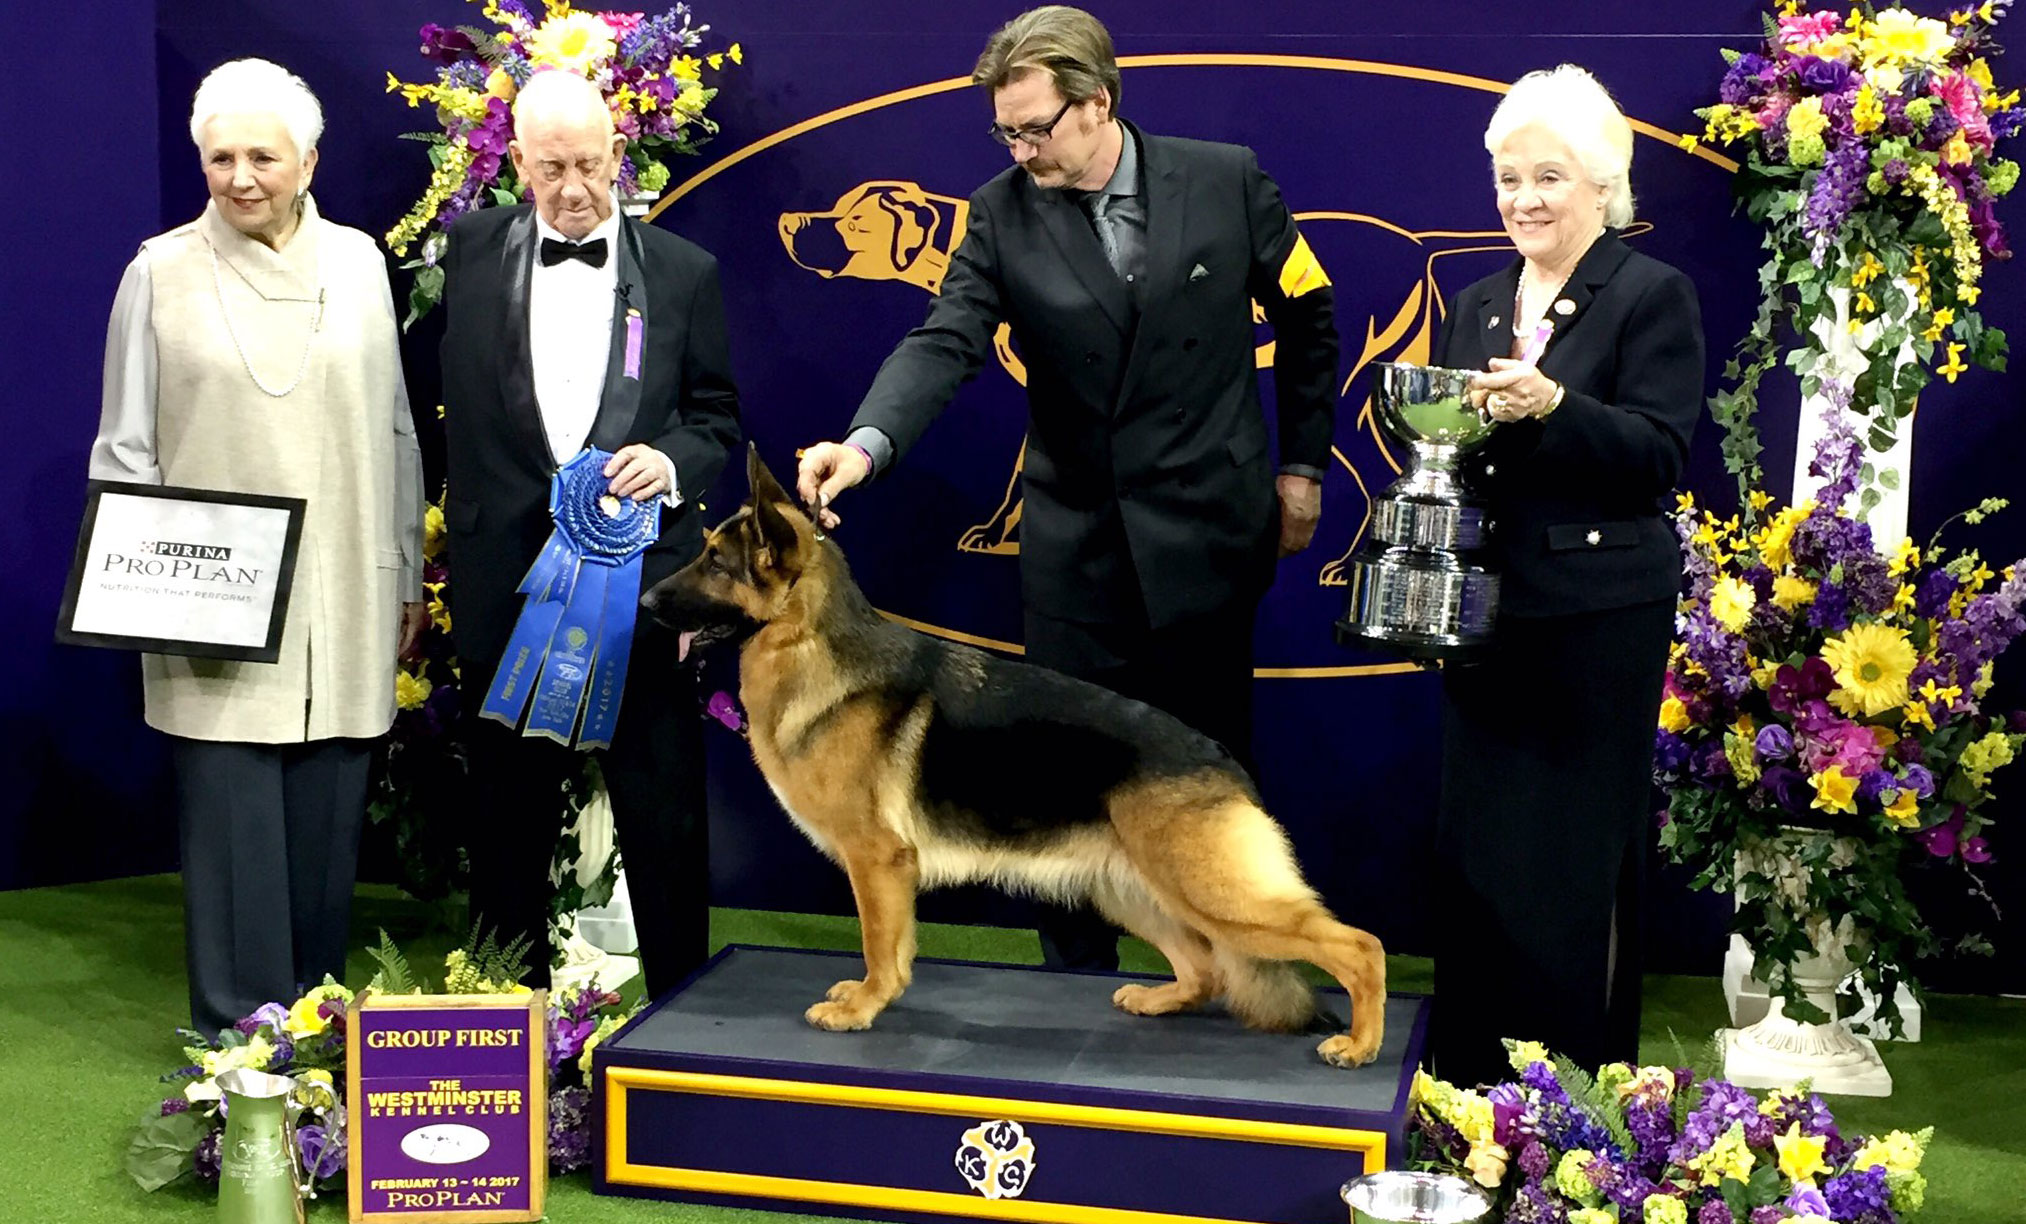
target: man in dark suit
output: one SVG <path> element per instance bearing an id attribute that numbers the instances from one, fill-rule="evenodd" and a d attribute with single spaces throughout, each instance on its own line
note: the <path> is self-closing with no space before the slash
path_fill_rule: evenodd
<path id="1" fill-rule="evenodd" d="M 1108 33 L 1093 16 L 1057 5 L 1021 14 L 992 36 L 972 76 L 994 102 L 992 133 L 1016 162 L 970 197 L 968 228 L 928 317 L 886 360 L 843 441 L 808 448 L 798 476 L 799 493 L 834 526 L 833 497 L 897 461 L 990 353 L 995 327 L 1008 322 L 1027 369 L 1030 421 L 1024 461 L 1021 572 L 1027 658 L 1155 705 L 1218 740 L 1249 766 L 1253 622 L 1277 559 L 1307 546 L 1315 528 L 1332 437 L 1337 355 L 1329 282 L 1255 155 L 1241 147 L 1149 135 L 1115 115 L 1121 83 Z M 1050 964 L 1115 968 L 1115 932 L 1092 915 L 1043 911 L 1042 944 Z M 1254 300 L 1274 326 L 1280 469 L 1271 467 L 1255 371 Z"/>
<path id="2" fill-rule="evenodd" d="M 615 452 L 605 469 L 614 495 L 664 499 L 659 540 L 643 555 L 643 590 L 688 562 L 702 549 L 697 499 L 715 480 L 740 433 L 717 266 L 712 256 L 669 232 L 619 216 L 612 189 L 625 145 L 594 85 L 569 73 L 539 73 L 516 99 L 512 159 L 535 204 L 481 210 L 456 223 L 444 259 L 447 327 L 442 346 L 448 473 L 445 515 L 450 541 L 452 627 L 462 666 L 474 817 L 470 845 L 473 916 L 507 939 L 525 935 L 534 944 L 532 985 L 547 982 L 548 870 L 563 820 L 560 785 L 577 765 L 569 748 L 477 716 L 524 602 L 516 588 L 550 535 L 549 492 L 556 467 L 587 446 Z M 638 620 L 616 731 L 601 763 L 622 850 L 646 983 L 652 994 L 669 989 L 708 953 L 708 865 L 700 720 L 675 687 L 676 644 L 647 618 Z"/>

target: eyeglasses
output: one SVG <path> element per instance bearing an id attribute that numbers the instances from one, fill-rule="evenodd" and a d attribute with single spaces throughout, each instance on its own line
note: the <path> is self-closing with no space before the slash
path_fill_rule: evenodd
<path id="1" fill-rule="evenodd" d="M 1014 128 L 995 123 L 990 126 L 989 134 L 998 144 L 1010 148 L 1018 141 L 1037 148 L 1048 141 L 1052 136 L 1053 131 L 1067 113 L 1077 102 L 1073 100 L 1068 102 L 1044 123 L 1018 128 Z"/>

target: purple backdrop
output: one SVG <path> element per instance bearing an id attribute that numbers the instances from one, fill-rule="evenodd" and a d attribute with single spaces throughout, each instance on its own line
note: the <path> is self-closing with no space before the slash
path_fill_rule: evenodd
<path id="1" fill-rule="evenodd" d="M 1730 0 L 1647 10 L 1589 0 L 1543 11 L 1440 1 L 1375 11 L 1319 1 L 1273 5 L 1268 29 L 1245 7 L 1135 0 L 1098 5 L 1127 61 L 1121 111 L 1150 130 L 1249 143 L 1276 178 L 1337 285 L 1347 381 L 1322 529 L 1311 553 L 1285 563 L 1260 625 L 1259 747 L 1266 794 L 1338 910 L 1408 951 L 1419 945 L 1435 759 L 1434 682 L 1334 648 L 1326 631 L 1344 596 L 1329 567 L 1355 540 L 1368 498 L 1393 477 L 1388 455 L 1360 419 L 1364 362 L 1413 355 L 1429 338 L 1429 295 L 1449 293 L 1505 260 L 1479 136 L 1497 95 L 1485 86 L 1567 59 L 1595 69 L 1635 120 L 1680 133 L 1715 90 L 1722 45 L 1744 46 L 1758 30 L 1759 7 Z M 72 87 L 64 67 L 35 65 L 31 96 L 78 98 L 122 155 L 117 193 L 97 170 L 62 168 L 27 231 L 73 235 L 77 200 L 96 207 L 87 242 L 32 244 L 15 259 L 36 311 L 9 335 L 33 392 L 10 403 L 8 554 L 19 557 L 3 715 L 10 758 L 20 764 L 0 817 L 0 887 L 169 866 L 172 850 L 156 743 L 138 723 L 133 666 L 121 657 L 47 645 L 96 414 L 98 344 L 117 271 L 139 239 L 197 211 L 204 199 L 184 129 L 188 94 L 204 70 L 237 54 L 267 54 L 304 74 L 330 112 L 317 190 L 327 216 L 381 233 L 400 215 L 427 177 L 419 148 L 394 139 L 426 118 L 383 92 L 386 70 L 417 78 L 416 27 L 478 19 L 477 8 L 450 0 L 367 0 L 302 17 L 240 0 L 125 2 L 114 39 L 160 75 L 155 96 Z M 985 33 L 1016 5 L 704 0 L 699 13 L 747 53 L 711 110 L 724 132 L 681 172 L 658 218 L 721 258 L 749 430 L 776 471 L 792 466 L 793 448 L 838 433 L 884 354 L 927 304 L 923 266 L 885 246 L 845 250 L 838 215 L 925 225 L 930 250 L 948 250 L 962 201 L 1006 156 L 982 135 L 989 108 L 966 87 L 917 89 L 966 76 Z M 1012 354 L 973 383 L 893 478 L 850 499 L 840 539 L 881 607 L 953 634 L 999 642 L 1019 637 L 1008 501 L 1024 413 Z M 1642 135 L 1634 166 L 1644 249 L 1688 271 L 1700 286 L 1714 374 L 1750 317 L 1758 238 L 1731 210 L 1725 170 Z M 714 736 L 714 873 L 721 902 L 789 908 L 848 908 L 841 879 L 790 831 L 732 737 Z M 1912 525 L 1918 535 L 1977 495 L 2026 493 L 2001 433 L 2022 399 L 2019 376 L 1978 373 L 1925 395 L 1916 445 Z M 1656 884 L 1659 963 L 1711 969 L 1721 906 L 1664 876 Z M 410 339 L 410 383 L 418 406 L 435 404 L 434 338 L 425 322 Z M 1769 401 L 1767 469 L 1789 470 L 1794 412 L 1790 391 Z M 1992 269 L 1986 318 L 2019 333 L 2018 268 Z M 1729 497 L 1707 424 L 1691 472 L 1698 493 Z M 2026 531 L 2002 516 L 1974 538 L 1998 561 L 2019 553 Z M 1008 915 L 998 904 L 964 894 L 928 905 L 929 916 Z M 2026 962 L 2000 931 L 2002 980 L 2018 985 Z M 2020 875 L 1998 866 L 2000 899 L 2017 898 Z M 1960 885 L 1936 879 L 1937 904 L 1956 906 Z M 102 830 L 80 854 L 70 829 Z M 742 490 L 728 487 L 707 500 L 728 509 Z M 2014 659 L 1997 696 L 2019 693 Z"/>

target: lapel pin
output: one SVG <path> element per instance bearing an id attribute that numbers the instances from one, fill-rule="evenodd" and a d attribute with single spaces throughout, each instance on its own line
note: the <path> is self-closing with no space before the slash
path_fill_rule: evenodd
<path id="1" fill-rule="evenodd" d="M 1575 304 L 1571 299 L 1563 298 L 1556 301 L 1554 308 L 1557 313 L 1565 316 L 1574 312 L 1575 308 Z"/>
<path id="2" fill-rule="evenodd" d="M 1207 277 L 1208 272 L 1204 265 L 1198 263 L 1193 266 L 1190 272 L 1188 278 L 1191 283 Z"/>
<path id="3" fill-rule="evenodd" d="M 1500 316 L 1495 315 L 1490 317 L 1487 324 L 1488 328 L 1495 328 L 1500 324 L 1501 320 Z"/>

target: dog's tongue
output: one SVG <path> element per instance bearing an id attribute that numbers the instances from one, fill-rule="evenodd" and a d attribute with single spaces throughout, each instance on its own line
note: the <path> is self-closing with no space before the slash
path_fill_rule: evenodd
<path id="1" fill-rule="evenodd" d="M 686 631 L 679 634 L 678 653 L 678 663 L 686 660 L 696 635 L 696 631 Z"/>

